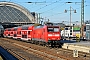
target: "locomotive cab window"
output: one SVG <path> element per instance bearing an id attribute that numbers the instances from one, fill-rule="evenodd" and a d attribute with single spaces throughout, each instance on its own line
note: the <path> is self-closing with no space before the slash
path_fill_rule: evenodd
<path id="1" fill-rule="evenodd" d="M 48 28 L 48 32 L 53 32 L 55 30 L 52 28 Z"/>
<path id="2" fill-rule="evenodd" d="M 54 32 L 59 32 L 59 28 L 54 28 Z"/>
<path id="3" fill-rule="evenodd" d="M 48 31 L 49 32 L 59 32 L 59 28 L 50 28 L 49 26 Z"/>

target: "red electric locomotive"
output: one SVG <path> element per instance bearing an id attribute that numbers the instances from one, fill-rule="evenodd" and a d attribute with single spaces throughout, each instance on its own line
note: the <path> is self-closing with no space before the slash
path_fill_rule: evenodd
<path id="1" fill-rule="evenodd" d="M 55 45 L 59 43 L 60 43 L 61 36 L 60 35 L 60 27 L 58 26 L 54 26 L 50 25 L 52 26 L 45 25 L 43 26 L 36 26 L 33 31 L 33 38 L 32 36 L 33 40 L 41 41 L 45 43 L 46 44 L 47 43 L 51 45 Z"/>

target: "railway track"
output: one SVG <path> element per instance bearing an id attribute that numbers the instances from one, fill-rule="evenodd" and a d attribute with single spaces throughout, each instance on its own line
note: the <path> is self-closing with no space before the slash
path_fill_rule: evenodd
<path id="1" fill-rule="evenodd" d="M 62 55 L 62 57 L 64 53 L 64 56 L 69 57 L 71 57 L 72 59 L 73 55 L 73 50 L 63 49 L 64 48 L 60 49 L 59 49 L 55 48 L 57 49 L 53 49 L 57 51 L 57 53 Z M 75 60 L 79 59 L 77 60 L 90 60 L 90 53 L 87 53 L 78 51 L 78 57 L 74 57 L 74 59 L 72 60 L 76 59 Z"/>
<path id="2" fill-rule="evenodd" d="M 14 46 L 15 43 L 6 39 L 2 39 L 2 41 L 0 38 L 0 46 L 1 46 L 13 55 L 20 60 L 42 60 L 42 58 L 40 58 L 32 54 L 25 51 L 25 49 L 22 49 L 22 48 L 15 45 Z"/>
<path id="3" fill-rule="evenodd" d="M 12 54 L 15 55 L 16 57 L 20 59 L 27 59 L 27 60 L 30 60 L 30 57 L 27 57 L 26 54 L 21 54 L 22 52 L 20 53 L 20 52 L 16 52 L 16 51 L 15 52 L 13 47 L 16 47 L 16 50 L 20 50 L 21 49 L 21 51 L 28 53 L 27 55 L 30 53 L 30 54 L 37 55 L 37 56 L 42 58 L 42 60 L 90 60 L 89 58 L 83 57 L 83 56 L 81 57 L 80 55 L 79 57 L 75 58 L 75 57 L 73 57 L 73 54 L 71 50 L 62 49 L 62 48 L 52 48 L 51 50 L 50 48 L 47 47 L 39 46 L 40 45 L 30 44 L 30 43 L 25 43 L 26 42 L 16 41 L 17 40 L 7 39 L 7 38 L 2 38 L 0 39 L 0 45 L 1 45 L 10 52 L 11 52 Z M 8 48 L 8 46 L 13 46 L 12 48 Z M 81 55 L 83 55 L 83 53 Z M 24 57 L 23 55 L 25 55 Z M 1 44 L 4 43 L 4 44 Z M 90 54 L 89 57 L 90 57 Z M 5 44 L 7 44 L 5 45 Z M 3 41 L 2 41 L 3 40 Z M 1 42 L 2 42 L 2 43 Z"/>

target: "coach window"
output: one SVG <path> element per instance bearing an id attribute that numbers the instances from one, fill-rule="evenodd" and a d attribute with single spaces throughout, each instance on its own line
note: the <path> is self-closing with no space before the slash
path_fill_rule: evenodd
<path id="1" fill-rule="evenodd" d="M 28 34 L 30 34 L 30 31 L 28 31 Z"/>
<path id="2" fill-rule="evenodd" d="M 13 34 L 13 32 L 10 33 Z"/>
<path id="3" fill-rule="evenodd" d="M 20 33 L 21 35 L 21 30 Z"/>
<path id="4" fill-rule="evenodd" d="M 16 33 L 19 34 L 19 31 Z"/>

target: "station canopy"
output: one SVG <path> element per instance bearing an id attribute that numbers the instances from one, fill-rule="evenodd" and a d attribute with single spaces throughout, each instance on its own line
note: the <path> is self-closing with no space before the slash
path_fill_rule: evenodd
<path id="1" fill-rule="evenodd" d="M 10 2 L 0 2 L 0 22 L 29 22 L 34 23 L 35 21 L 33 15 L 25 8 L 20 5 Z"/>

